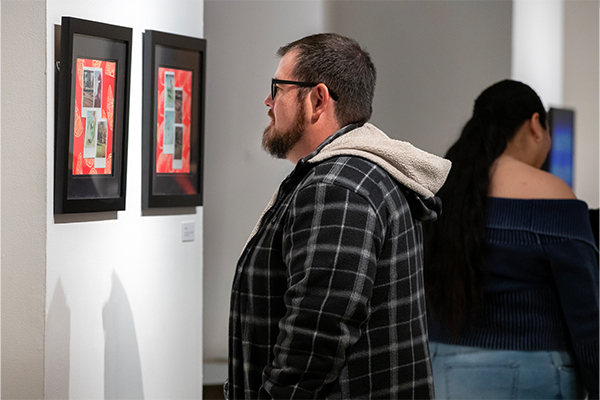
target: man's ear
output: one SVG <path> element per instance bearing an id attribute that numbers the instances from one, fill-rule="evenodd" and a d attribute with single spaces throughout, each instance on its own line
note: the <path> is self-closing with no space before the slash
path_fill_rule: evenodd
<path id="1" fill-rule="evenodd" d="M 325 112 L 330 106 L 332 100 L 329 94 L 329 91 L 325 84 L 320 83 L 311 90 L 310 98 L 311 102 L 311 109 L 313 116 L 317 118 Z"/>

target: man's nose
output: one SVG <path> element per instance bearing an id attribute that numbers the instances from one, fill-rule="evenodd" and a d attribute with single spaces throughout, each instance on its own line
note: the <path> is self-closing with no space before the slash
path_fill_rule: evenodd
<path id="1" fill-rule="evenodd" d="M 264 103 L 267 107 L 271 107 L 272 103 L 272 100 L 270 92 L 264 101 Z"/>

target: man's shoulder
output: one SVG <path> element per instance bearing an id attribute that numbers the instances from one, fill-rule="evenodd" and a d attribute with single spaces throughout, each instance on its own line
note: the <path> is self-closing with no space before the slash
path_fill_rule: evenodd
<path id="1" fill-rule="evenodd" d="M 314 165 L 312 175 L 312 179 L 330 182 L 340 182 L 350 181 L 359 184 L 364 184 L 366 179 L 374 182 L 391 181 L 392 177 L 379 165 L 375 162 L 363 157 L 352 155 L 339 155 L 324 160 Z"/>
<path id="2" fill-rule="evenodd" d="M 396 192 L 397 196 L 404 197 L 401 189 L 401 185 L 396 181 L 392 177 L 386 170 L 375 162 L 359 156 L 349 155 L 333 156 L 314 165 L 311 171 L 305 180 L 303 185 L 320 184 L 325 184 L 341 186 L 365 196 L 369 196 L 373 202 L 381 202 L 391 193 Z"/>

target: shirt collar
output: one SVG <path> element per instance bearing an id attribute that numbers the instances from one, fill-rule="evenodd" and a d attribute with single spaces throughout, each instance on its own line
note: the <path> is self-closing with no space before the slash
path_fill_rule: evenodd
<path id="1" fill-rule="evenodd" d="M 326 146 L 338 138 L 351 131 L 361 126 L 361 124 L 352 123 L 345 126 L 340 129 L 335 133 L 331 135 L 327 138 L 311 153 L 298 161 L 297 166 L 302 166 L 306 164 L 309 160 L 315 156 Z"/>

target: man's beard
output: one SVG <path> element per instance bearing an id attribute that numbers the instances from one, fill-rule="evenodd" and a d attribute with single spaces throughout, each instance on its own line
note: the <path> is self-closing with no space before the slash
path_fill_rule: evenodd
<path id="1" fill-rule="evenodd" d="M 292 127 L 287 131 L 276 129 L 275 126 L 274 116 L 272 110 L 269 110 L 269 115 L 273 120 L 273 124 L 265 128 L 262 140 L 262 148 L 276 158 L 285 159 L 287 155 L 291 150 L 301 139 L 307 124 L 305 113 L 305 107 L 304 102 L 300 101 L 299 106 L 296 113 L 295 120 Z"/>

